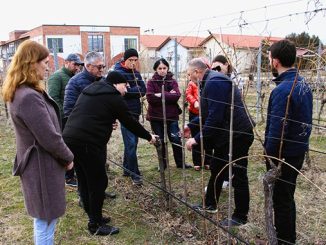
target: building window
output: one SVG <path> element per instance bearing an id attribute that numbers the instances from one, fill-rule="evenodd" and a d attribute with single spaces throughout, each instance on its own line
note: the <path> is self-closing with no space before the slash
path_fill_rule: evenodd
<path id="1" fill-rule="evenodd" d="M 15 52 L 15 44 L 14 43 L 10 43 L 8 47 L 8 52 L 7 52 L 9 57 L 13 56 Z"/>
<path id="2" fill-rule="evenodd" d="M 90 51 L 103 52 L 103 35 L 89 35 L 88 38 L 88 50 Z"/>
<path id="3" fill-rule="evenodd" d="M 125 50 L 132 48 L 137 50 L 137 39 L 135 38 L 125 38 L 124 41 Z"/>
<path id="4" fill-rule="evenodd" d="M 47 38 L 48 49 L 49 49 L 52 54 L 54 50 L 55 45 L 57 49 L 56 51 L 60 53 L 63 53 L 63 39 L 61 38 Z"/>

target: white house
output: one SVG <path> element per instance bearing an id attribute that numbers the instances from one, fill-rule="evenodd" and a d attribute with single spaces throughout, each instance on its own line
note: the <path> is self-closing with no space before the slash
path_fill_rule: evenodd
<path id="1" fill-rule="evenodd" d="M 175 63 L 177 59 L 177 72 L 179 73 L 185 71 L 187 63 L 193 58 L 198 57 L 203 55 L 204 53 L 203 47 L 198 45 L 205 39 L 201 37 L 189 36 L 169 36 L 157 49 L 160 55 L 165 58 L 170 62 L 172 72 L 176 73 Z"/>
<path id="2" fill-rule="evenodd" d="M 283 38 L 275 37 L 245 35 L 221 34 L 212 34 L 203 40 L 199 45 L 205 50 L 206 56 L 211 62 L 216 55 L 223 55 L 229 58 L 233 66 L 240 72 L 247 72 L 252 71 L 254 66 L 256 66 L 257 54 L 260 44 L 263 42 L 273 43 L 274 42 L 282 39 Z"/>

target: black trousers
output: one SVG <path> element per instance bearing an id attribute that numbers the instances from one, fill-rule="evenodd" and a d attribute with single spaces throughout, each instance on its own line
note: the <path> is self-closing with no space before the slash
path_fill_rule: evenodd
<path id="1" fill-rule="evenodd" d="M 218 175 L 225 165 L 227 165 L 229 160 L 229 143 L 222 146 L 214 149 L 214 156 L 211 161 L 210 170 L 211 168 L 211 175 L 208 183 L 205 201 L 206 206 L 211 205 L 216 206 L 219 201 L 220 194 L 222 189 L 223 182 L 228 174 L 228 166 L 223 170 L 220 175 Z M 232 167 L 233 173 L 232 185 L 234 189 L 234 195 L 235 209 L 233 213 L 232 217 L 239 219 L 245 222 L 247 221 L 247 216 L 249 209 L 249 203 L 250 199 L 249 194 L 249 188 L 247 172 L 248 160 L 247 158 L 244 158 L 235 162 L 236 165 Z M 248 152 L 251 145 L 253 141 L 253 135 L 252 134 L 248 135 L 244 135 L 234 138 L 233 145 L 233 160 L 237 159 L 241 157 L 248 156 Z"/>
<path id="2" fill-rule="evenodd" d="M 290 167 L 283 163 L 282 162 L 281 171 L 281 176 L 276 180 L 274 188 L 273 197 L 274 219 L 276 231 L 277 232 L 278 244 L 295 244 L 296 240 L 296 207 L 294 197 L 298 172 L 294 170 Z M 284 157 L 285 161 L 298 170 L 302 168 L 303 163 L 305 154 L 300 154 L 302 155 L 291 157 Z M 275 160 L 272 161 L 277 165 L 279 163 Z M 270 165 L 267 163 L 267 169 L 270 169 Z"/>
<path id="3" fill-rule="evenodd" d="M 65 174 L 65 178 L 66 180 L 71 179 L 75 177 L 75 171 L 74 166 L 71 170 L 67 170 Z M 62 132 L 64 128 L 68 118 L 67 117 L 63 117 L 62 120 Z"/>
<path id="4" fill-rule="evenodd" d="M 178 121 L 167 121 L 167 134 L 168 138 L 172 144 L 173 156 L 177 167 L 182 167 L 182 149 L 181 144 L 180 129 L 178 123 Z M 164 166 L 166 167 L 165 145 L 164 142 L 164 125 L 163 121 L 150 121 L 150 124 L 152 129 L 155 134 L 159 136 L 162 143 L 162 150 Z"/>
<path id="5" fill-rule="evenodd" d="M 201 153 L 200 144 L 196 144 L 198 145 L 193 145 L 192 150 L 192 158 L 194 166 L 201 166 Z M 213 153 L 212 149 L 205 149 L 205 154 L 204 165 L 210 165 L 211 159 L 211 157 Z M 192 129 L 191 130 L 191 135 L 194 136 L 199 132 L 199 126 Z M 196 114 L 189 112 L 189 121 L 193 120 L 195 117 L 199 117 Z"/>
<path id="6" fill-rule="evenodd" d="M 105 191 L 108 184 L 108 180 L 105 167 L 107 154 L 106 145 L 101 147 L 90 144 L 71 144 L 68 142 L 66 143 L 74 155 L 74 160 L 75 168 L 77 176 L 80 195 L 83 205 L 85 211 L 88 215 L 90 222 L 95 223 L 100 223 L 102 219 L 102 210 L 103 204 L 105 197 Z"/>

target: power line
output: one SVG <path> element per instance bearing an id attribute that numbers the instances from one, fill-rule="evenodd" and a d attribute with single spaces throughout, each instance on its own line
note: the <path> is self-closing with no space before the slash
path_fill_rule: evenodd
<path id="1" fill-rule="evenodd" d="M 224 14 L 212 16 L 213 17 L 202 18 L 195 20 L 188 21 L 175 24 L 174 26 L 182 25 L 200 22 L 210 20 L 219 18 L 224 17 L 230 16 L 238 14 L 242 14 L 250 12 L 252 12 L 263 9 L 266 9 L 270 7 L 274 7 L 283 5 L 290 4 L 298 2 L 302 2 L 306 0 L 295 0 L 293 1 L 284 2 L 273 4 L 267 5 L 260 7 L 249 9 L 237 11 L 232 12 Z M 171 25 L 166 25 L 168 26 L 157 27 L 160 28 L 171 27 Z M 151 29 L 152 31 L 154 30 L 152 29 Z"/>

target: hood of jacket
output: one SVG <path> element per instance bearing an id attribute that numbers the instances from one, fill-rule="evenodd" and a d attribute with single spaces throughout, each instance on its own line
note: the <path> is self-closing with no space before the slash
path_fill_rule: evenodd
<path id="1" fill-rule="evenodd" d="M 120 95 L 120 92 L 112 85 L 104 81 L 97 81 L 99 82 L 95 82 L 90 85 L 83 90 L 82 93 L 83 94 L 91 96 L 101 95 L 106 94 L 116 94 Z"/>

